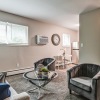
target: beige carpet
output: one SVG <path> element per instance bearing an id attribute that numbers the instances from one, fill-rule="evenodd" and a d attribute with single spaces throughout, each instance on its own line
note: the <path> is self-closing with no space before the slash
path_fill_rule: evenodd
<path id="1" fill-rule="evenodd" d="M 46 91 L 41 90 L 41 94 L 42 93 L 41 95 L 45 94 L 40 100 L 87 100 L 87 99 L 74 93 L 71 95 L 69 94 L 67 86 L 67 78 L 66 69 L 60 69 L 62 70 L 57 70 L 58 73 L 58 77 L 51 81 L 51 82 L 45 87 L 51 91 L 51 93 L 47 93 Z M 20 75 L 16 75 L 8 77 L 7 78 L 8 81 L 15 90 L 19 93 L 26 91 L 35 87 L 34 85 L 33 85 L 25 79 L 24 79 L 22 74 L 18 74 Z M 38 100 L 36 99 L 37 93 L 37 91 L 33 93 L 29 93 L 29 94 L 31 98 L 31 100 Z"/>

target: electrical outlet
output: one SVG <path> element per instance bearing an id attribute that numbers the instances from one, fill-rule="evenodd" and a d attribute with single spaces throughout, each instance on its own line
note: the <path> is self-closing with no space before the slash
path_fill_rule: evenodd
<path id="1" fill-rule="evenodd" d="M 19 67 L 19 63 L 17 63 L 16 66 Z"/>

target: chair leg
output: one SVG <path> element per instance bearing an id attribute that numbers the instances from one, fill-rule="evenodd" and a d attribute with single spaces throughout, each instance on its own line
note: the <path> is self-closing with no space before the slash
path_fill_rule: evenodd
<path id="1" fill-rule="evenodd" d="M 71 94 L 71 90 L 69 88 L 69 94 Z"/>
<path id="2" fill-rule="evenodd" d="M 57 70 L 59 70 L 59 66 L 57 66 Z"/>

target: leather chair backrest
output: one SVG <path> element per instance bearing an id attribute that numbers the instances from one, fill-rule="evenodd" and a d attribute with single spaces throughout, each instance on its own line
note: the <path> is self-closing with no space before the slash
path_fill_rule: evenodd
<path id="1" fill-rule="evenodd" d="M 34 63 L 35 69 L 36 69 L 39 64 L 44 64 L 42 65 L 46 66 L 54 60 L 53 58 L 45 58 L 43 59 L 42 59 Z"/>
<path id="2" fill-rule="evenodd" d="M 51 58 L 46 58 L 44 59 L 42 64 L 45 66 L 46 66 L 54 60 Z"/>
<path id="3" fill-rule="evenodd" d="M 92 78 L 100 71 L 100 66 L 95 64 L 82 64 L 81 68 L 80 69 L 80 70 L 82 74 L 80 75 Z"/>

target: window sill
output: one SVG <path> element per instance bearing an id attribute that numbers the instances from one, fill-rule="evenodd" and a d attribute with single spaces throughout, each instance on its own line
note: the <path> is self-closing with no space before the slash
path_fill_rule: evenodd
<path id="1" fill-rule="evenodd" d="M 5 46 L 12 47 L 25 46 L 29 46 L 29 44 L 0 44 L 0 46 Z"/>
<path id="2" fill-rule="evenodd" d="M 67 46 L 63 45 L 62 47 L 67 48 L 72 47 L 69 45 L 65 45 Z"/>

